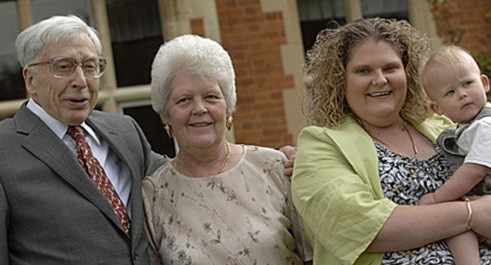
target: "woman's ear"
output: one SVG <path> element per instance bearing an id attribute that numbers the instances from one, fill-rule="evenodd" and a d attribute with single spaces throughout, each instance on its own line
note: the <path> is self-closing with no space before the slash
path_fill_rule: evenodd
<path id="1" fill-rule="evenodd" d="M 162 124 L 163 124 L 164 129 L 169 137 L 172 138 L 173 136 L 172 128 L 168 123 L 168 119 L 166 114 L 161 113 L 159 116 L 160 116 Z"/>

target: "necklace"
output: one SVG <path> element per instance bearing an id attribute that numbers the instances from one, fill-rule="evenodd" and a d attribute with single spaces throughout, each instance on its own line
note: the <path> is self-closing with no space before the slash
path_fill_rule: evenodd
<path id="1" fill-rule="evenodd" d="M 409 138 L 411 144 L 413 155 L 413 156 L 417 156 L 419 152 L 415 143 L 413 136 L 405 124 L 402 125 L 402 130 L 405 131 Z M 379 142 L 388 147 L 391 146 L 379 138 L 368 132 L 365 127 L 365 131 L 375 140 Z"/>
<path id="2" fill-rule="evenodd" d="M 226 146 L 226 152 L 225 157 L 223 161 L 223 164 L 221 168 L 217 173 L 217 175 L 223 173 L 228 163 L 229 157 L 230 159 L 231 148 L 229 143 L 227 141 Z"/>
<path id="3" fill-rule="evenodd" d="M 224 172 L 229 161 L 231 153 L 231 147 L 229 143 L 227 143 L 229 142 L 225 143 L 225 155 L 223 159 L 220 169 L 215 173 L 211 175 L 218 175 Z M 173 160 L 174 164 L 175 167 L 180 171 L 188 175 L 194 175 L 196 174 L 191 174 L 191 172 L 185 168 L 185 164 L 182 160 L 182 159 L 177 158 Z M 210 164 L 215 162 L 216 160 L 210 162 Z M 199 175 L 201 176 L 205 175 L 203 174 L 204 175 Z"/>
<path id="4" fill-rule="evenodd" d="M 413 136 L 405 124 L 404 123 L 403 128 L 406 132 L 409 137 L 414 156 L 416 156 L 418 154 L 418 150 L 414 140 Z"/>

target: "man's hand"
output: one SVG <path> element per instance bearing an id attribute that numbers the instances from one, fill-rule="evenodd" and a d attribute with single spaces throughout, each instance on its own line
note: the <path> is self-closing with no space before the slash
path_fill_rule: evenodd
<path id="1" fill-rule="evenodd" d="M 285 154 L 288 159 L 284 164 L 284 175 L 288 177 L 291 177 L 293 173 L 293 169 L 296 152 L 296 147 L 288 145 L 281 147 L 279 150 Z"/>

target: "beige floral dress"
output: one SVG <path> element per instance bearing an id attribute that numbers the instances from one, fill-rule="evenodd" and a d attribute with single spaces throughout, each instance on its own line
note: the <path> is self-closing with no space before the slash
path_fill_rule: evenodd
<path id="1" fill-rule="evenodd" d="M 253 146 L 243 146 L 242 156 L 239 162 L 233 168 L 215 176 L 193 178 L 181 174 L 170 163 L 166 163 L 152 176 L 145 178 L 143 188 L 147 226 L 152 250 L 150 254 L 154 264 L 182 265 L 253 265 L 289 265 L 304 264 L 298 253 L 303 252 L 304 244 L 302 239 L 295 240 L 293 234 L 301 235 L 293 207 L 288 198 L 290 186 L 289 179 L 283 175 L 283 162 L 285 158 L 281 152 L 272 149 Z"/>

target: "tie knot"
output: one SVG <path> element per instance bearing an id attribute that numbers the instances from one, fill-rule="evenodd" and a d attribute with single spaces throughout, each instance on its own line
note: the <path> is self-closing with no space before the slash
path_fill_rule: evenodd
<path id="1" fill-rule="evenodd" d="M 82 140 L 83 139 L 84 141 L 84 134 L 83 130 L 81 126 L 69 126 L 68 129 L 67 133 L 76 141 Z"/>

